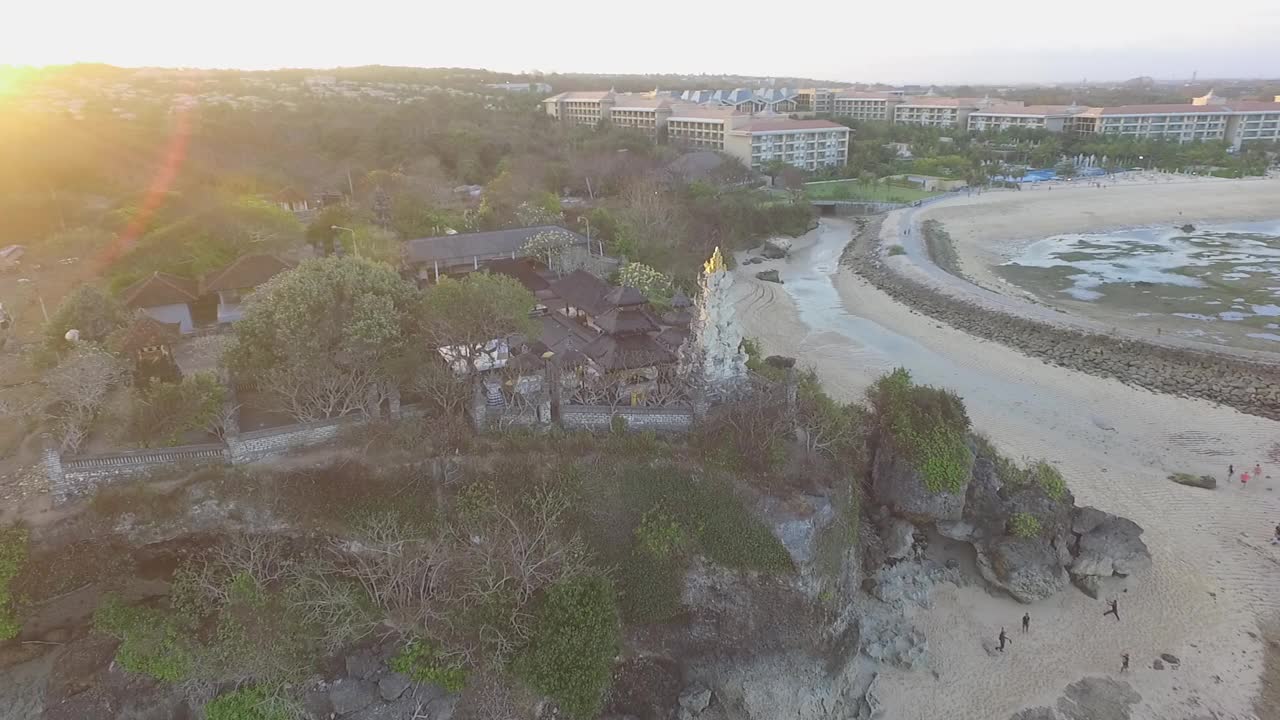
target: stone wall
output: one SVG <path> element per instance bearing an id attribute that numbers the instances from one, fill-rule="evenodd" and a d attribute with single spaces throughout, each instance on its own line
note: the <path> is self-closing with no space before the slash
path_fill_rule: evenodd
<path id="1" fill-rule="evenodd" d="M 60 499 L 87 493 L 101 481 L 117 477 L 144 474 L 157 468 L 179 465 L 195 466 L 212 464 L 219 465 L 227 463 L 230 457 L 227 446 L 218 443 L 159 448 L 103 455 L 61 458 L 53 448 L 45 451 L 45 468 L 51 491 Z"/>
<path id="2" fill-rule="evenodd" d="M 681 406 L 648 408 L 589 406 L 562 405 L 560 409 L 560 422 L 565 429 L 583 429 L 593 431 L 607 431 L 612 428 L 612 417 L 621 417 L 627 422 L 627 429 L 637 431 L 672 432 L 687 432 L 692 428 L 694 421 L 694 408 Z"/>
<path id="3" fill-rule="evenodd" d="M 1134 339 L 1094 334 L 1072 329 L 1057 327 L 979 307 L 897 274 L 880 260 L 876 251 L 883 217 L 865 223 L 857 238 L 846 251 L 843 261 L 868 281 L 897 300 L 929 316 L 975 336 L 1001 343 L 1052 364 L 1113 379 L 1162 393 L 1206 399 L 1250 414 L 1280 420 L 1280 366 L 1258 363 L 1214 353 L 1160 346 Z"/>
<path id="4" fill-rule="evenodd" d="M 357 416 L 348 416 L 341 418 L 302 424 L 291 425 L 248 432 L 226 438 L 232 464 L 240 464 L 258 460 L 294 449 L 320 444 L 336 438 L 342 429 L 360 424 L 362 420 Z"/>

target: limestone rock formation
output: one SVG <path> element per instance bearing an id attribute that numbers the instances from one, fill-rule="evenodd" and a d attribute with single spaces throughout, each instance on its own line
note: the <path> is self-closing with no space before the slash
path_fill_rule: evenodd
<path id="1" fill-rule="evenodd" d="M 1128 720 L 1131 715 L 1131 706 L 1141 701 L 1141 697 L 1128 683 L 1104 677 L 1087 677 L 1066 687 L 1063 697 L 1058 699 L 1057 708 L 1061 720 Z"/>
<path id="2" fill-rule="evenodd" d="M 1129 519 L 1108 514 L 1093 508 L 1078 508 L 1072 522 L 1072 530 L 1079 538 L 1073 551 L 1074 559 L 1070 567 L 1071 576 L 1079 582 L 1089 582 L 1090 577 L 1102 581 L 1114 576 L 1126 577 L 1150 568 L 1151 558 L 1149 550 L 1141 538 L 1142 528 Z"/>
<path id="3" fill-rule="evenodd" d="M 892 448 L 883 445 L 876 450 L 872 471 L 873 487 L 877 501 L 889 508 L 893 513 L 922 524 L 944 521 L 960 520 L 965 506 L 965 493 L 969 483 L 955 492 L 944 491 L 934 492 L 927 487 L 923 475 L 910 461 L 894 452 Z"/>
<path id="4" fill-rule="evenodd" d="M 765 241 L 761 250 L 761 255 L 769 259 L 783 259 L 788 256 L 792 247 L 792 240 L 785 238 L 779 237 L 777 238 L 771 238 Z"/>
<path id="5" fill-rule="evenodd" d="M 1041 538 L 1021 538 L 1005 536 L 991 541 L 985 541 L 976 545 L 978 567 L 984 579 L 1007 592 L 1020 602 L 1030 603 L 1050 597 L 1064 589 L 1067 583 L 1067 574 L 1056 551 Z"/>
<path id="6" fill-rule="evenodd" d="M 904 559 L 910 556 L 914 547 L 915 540 L 914 536 L 915 528 L 910 522 L 900 519 L 893 519 L 887 526 L 884 536 L 884 547 L 886 556 L 891 559 L 898 560 Z"/>

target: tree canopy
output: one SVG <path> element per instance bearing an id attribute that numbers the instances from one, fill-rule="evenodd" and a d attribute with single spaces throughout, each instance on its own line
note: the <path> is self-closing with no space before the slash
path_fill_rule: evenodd
<path id="1" fill-rule="evenodd" d="M 235 325 L 236 337 L 226 356 L 228 368 L 277 396 L 283 407 L 298 419 L 305 421 L 346 414 L 363 408 L 370 392 L 385 391 L 412 345 L 416 292 L 387 266 L 364 259 L 331 257 L 306 261 L 297 268 L 276 276 L 250 298 L 244 317 Z"/>

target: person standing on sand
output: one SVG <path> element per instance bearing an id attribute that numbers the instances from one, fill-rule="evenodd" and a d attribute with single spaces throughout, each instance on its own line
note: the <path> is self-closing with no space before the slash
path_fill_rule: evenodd
<path id="1" fill-rule="evenodd" d="M 1122 653 L 1122 665 L 1121 672 L 1126 673 L 1129 671 L 1130 657 L 1128 653 Z"/>
<path id="2" fill-rule="evenodd" d="M 998 650 L 1003 653 L 1007 642 L 1009 642 L 1005 629 L 1002 626 L 998 639 L 1000 644 Z"/>
<path id="3" fill-rule="evenodd" d="M 1250 478 L 1250 474 L 1247 472 L 1242 472 L 1240 477 L 1241 477 L 1242 488 L 1247 488 L 1247 483 Z"/>
<path id="4" fill-rule="evenodd" d="M 1234 468 L 1233 464 L 1229 464 L 1228 473 L 1228 482 L 1234 477 Z"/>
<path id="5" fill-rule="evenodd" d="M 1025 633 L 1029 632 L 1029 628 L 1030 618 L 1029 613 L 1024 613 L 1024 616 L 1022 618 L 1022 632 Z"/>
<path id="6" fill-rule="evenodd" d="M 1262 472 L 1261 468 L 1260 463 L 1256 463 L 1254 467 L 1253 476 L 1255 480 L 1261 478 Z"/>
<path id="7" fill-rule="evenodd" d="M 1117 621 L 1119 621 L 1118 608 L 1118 601 L 1113 599 L 1109 601 L 1109 610 L 1104 613 L 1104 617 L 1107 615 L 1114 615 Z"/>

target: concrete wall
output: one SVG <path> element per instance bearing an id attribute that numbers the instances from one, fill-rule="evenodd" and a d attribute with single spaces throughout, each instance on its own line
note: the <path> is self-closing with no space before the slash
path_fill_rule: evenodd
<path id="1" fill-rule="evenodd" d="M 625 419 L 629 430 L 638 431 L 651 430 L 657 432 L 688 432 L 694 424 L 694 411 L 692 407 L 669 407 L 647 408 L 561 405 L 560 416 L 561 425 L 567 429 L 582 429 L 594 431 L 606 431 L 611 429 L 612 418 L 616 416 Z"/>
<path id="2" fill-rule="evenodd" d="M 220 443 L 212 443 L 159 449 L 150 449 L 103 455 L 62 458 L 52 449 L 46 451 L 45 467 L 51 490 L 60 500 L 92 491 L 101 481 L 124 476 L 144 474 L 158 468 L 180 465 L 225 465 L 230 459 L 228 448 Z"/>
<path id="3" fill-rule="evenodd" d="M 230 459 L 233 464 L 238 464 L 250 462 L 286 452 L 293 449 L 317 445 L 336 438 L 343 428 L 362 424 L 360 416 L 348 416 L 342 418 L 266 429 L 242 433 L 237 436 L 230 436 L 226 438 Z"/>

